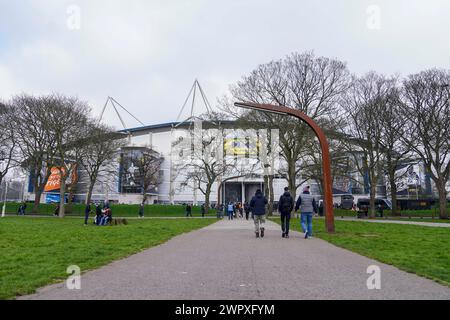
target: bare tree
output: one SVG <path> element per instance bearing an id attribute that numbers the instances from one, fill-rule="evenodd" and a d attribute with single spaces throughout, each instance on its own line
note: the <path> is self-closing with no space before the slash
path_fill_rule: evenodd
<path id="1" fill-rule="evenodd" d="M 59 216 L 62 218 L 65 214 L 65 197 L 68 181 L 76 177 L 77 166 L 82 156 L 82 151 L 89 136 L 88 127 L 90 109 L 87 104 L 73 97 L 67 97 L 59 95 L 51 95 L 53 96 L 44 97 L 45 103 L 49 116 L 52 120 L 50 131 L 51 135 L 50 138 L 54 139 L 55 147 L 55 156 L 53 162 L 59 171 L 60 181 L 60 201 Z"/>
<path id="2" fill-rule="evenodd" d="M 160 174 L 161 164 L 163 163 L 164 159 L 159 153 L 153 150 L 145 150 L 142 154 L 138 160 L 138 167 L 139 175 L 141 179 L 142 183 L 142 189 L 143 199 L 142 203 L 145 203 L 147 200 L 147 193 L 153 188 L 157 187 L 161 182 L 160 178 Z"/>
<path id="3" fill-rule="evenodd" d="M 136 193 L 140 192 L 142 195 L 142 203 L 144 204 L 147 200 L 149 192 L 160 184 L 160 175 L 161 165 L 164 160 L 163 156 L 154 150 L 148 147 L 128 147 L 126 146 L 121 148 L 120 164 L 122 168 L 122 173 L 120 178 L 123 188 L 130 188 Z"/>
<path id="4" fill-rule="evenodd" d="M 183 181 L 181 185 L 185 187 L 192 183 L 192 188 L 200 191 L 205 197 L 205 210 L 207 214 L 210 207 L 210 197 L 213 185 L 220 178 L 228 175 L 239 176 L 235 173 L 238 171 L 236 159 L 224 156 L 223 151 L 223 133 L 221 129 L 211 129 L 207 130 L 195 130 L 191 131 L 192 135 L 192 146 L 191 150 L 185 150 L 179 159 L 171 159 L 177 162 L 177 171 L 183 173 Z"/>
<path id="5" fill-rule="evenodd" d="M 411 149 L 409 144 L 404 142 L 404 138 L 407 134 L 406 125 L 407 119 L 400 100 L 400 89 L 397 77 L 386 78 L 386 96 L 385 103 L 380 105 L 379 115 L 381 122 L 381 127 L 382 131 L 380 143 L 382 149 L 385 155 L 385 163 L 384 168 L 388 181 L 392 203 L 392 212 L 394 215 L 398 213 L 397 194 L 398 190 L 397 185 L 401 177 L 397 173 L 400 165 L 411 158 Z"/>
<path id="6" fill-rule="evenodd" d="M 288 106 L 303 112 L 315 120 L 333 118 L 339 114 L 337 100 L 345 92 L 349 85 L 349 73 L 345 64 L 340 61 L 323 57 L 317 57 L 312 53 L 294 53 L 284 59 L 261 65 L 231 88 L 231 96 L 235 100 Z M 257 121 L 263 119 L 268 123 L 280 129 L 280 140 L 281 156 L 287 163 L 285 177 L 294 196 L 299 185 L 298 177 L 302 169 L 298 163 L 307 149 L 308 136 L 306 133 L 311 131 L 306 125 L 288 117 L 270 114 L 262 114 Z M 228 112 L 235 115 L 240 113 L 225 107 Z M 247 118 L 250 113 L 244 113 Z"/>
<path id="7" fill-rule="evenodd" d="M 344 142 L 348 153 L 354 158 L 353 162 L 362 176 L 368 175 L 370 193 L 370 216 L 375 218 L 375 202 L 378 183 L 383 174 L 383 170 L 385 165 L 385 154 L 382 149 L 383 123 L 381 120 L 381 116 L 391 97 L 390 92 L 391 87 L 388 80 L 384 76 L 371 72 L 360 78 L 355 78 L 351 87 L 343 99 L 343 105 L 346 111 L 345 115 L 348 120 L 347 125 L 343 130 L 348 137 Z"/>
<path id="8" fill-rule="evenodd" d="M 15 97 L 11 100 L 10 105 L 13 110 L 11 120 L 14 126 L 16 133 L 15 138 L 22 161 L 21 164 L 24 169 L 30 173 L 31 179 L 34 189 L 35 196 L 33 212 L 37 214 L 40 202 L 40 199 L 51 173 L 56 150 L 56 141 L 53 139 L 52 132 L 53 123 L 59 119 L 52 117 L 48 111 L 51 106 L 49 105 L 50 97 L 36 97 L 24 94 Z"/>
<path id="9" fill-rule="evenodd" d="M 334 131 L 328 130 L 329 143 L 331 164 L 331 171 L 333 180 L 333 184 L 339 178 L 347 180 L 349 182 L 354 182 L 354 181 L 351 175 L 354 170 L 354 167 L 345 147 L 345 144 Z M 320 145 L 317 139 L 311 138 L 308 144 L 307 152 L 302 155 L 301 160 L 302 174 L 300 183 L 302 184 L 308 181 L 315 181 L 319 187 L 321 193 L 323 194 L 324 187 L 323 174 L 323 163 Z M 326 124 L 322 127 L 329 127 L 329 124 Z"/>
<path id="10" fill-rule="evenodd" d="M 88 134 L 86 142 L 82 150 L 79 164 L 84 170 L 88 176 L 89 182 L 86 198 L 86 204 L 90 204 L 94 187 L 99 178 L 103 176 L 109 176 L 115 173 L 116 169 L 118 151 L 125 145 L 122 134 L 115 132 L 115 130 L 104 125 L 91 121 L 88 126 Z"/>
<path id="11" fill-rule="evenodd" d="M 405 140 L 424 163 L 429 173 L 437 188 L 439 196 L 439 210 L 440 218 L 444 219 L 448 219 L 448 214 L 446 210 L 447 202 L 447 195 L 446 184 L 449 180 L 450 176 L 450 71 L 444 70 L 430 69 L 417 74 L 410 75 L 404 82 L 403 98 L 404 108 L 408 121 L 408 130 L 405 136 Z"/>
<path id="12" fill-rule="evenodd" d="M 15 127 L 11 121 L 11 119 L 13 112 L 12 108 L 0 102 L 0 186 L 4 177 L 8 174 L 9 170 L 17 164 L 17 143 L 15 137 L 16 134 Z"/>

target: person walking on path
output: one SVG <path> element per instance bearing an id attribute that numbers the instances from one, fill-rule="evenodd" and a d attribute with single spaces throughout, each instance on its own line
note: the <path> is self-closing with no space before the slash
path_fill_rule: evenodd
<path id="1" fill-rule="evenodd" d="M 141 203 L 139 209 L 139 218 L 144 218 L 144 210 L 145 208 L 144 203 Z"/>
<path id="2" fill-rule="evenodd" d="M 229 220 L 233 220 L 234 218 L 234 205 L 230 202 L 227 207 L 228 219 Z"/>
<path id="3" fill-rule="evenodd" d="M 216 209 L 216 213 L 217 219 L 221 219 L 222 218 L 223 210 L 224 210 L 223 208 L 223 204 L 221 204 L 217 206 Z"/>
<path id="4" fill-rule="evenodd" d="M 86 226 L 88 225 L 88 221 L 91 210 L 91 206 L 88 202 L 88 204 L 86 204 L 85 211 L 85 216 L 84 225 Z"/>
<path id="5" fill-rule="evenodd" d="M 267 199 L 262 193 L 260 189 L 258 189 L 255 194 L 250 203 L 250 207 L 254 218 L 255 228 L 256 238 L 264 237 L 265 225 L 266 207 L 268 203 Z"/>
<path id="6" fill-rule="evenodd" d="M 190 217 L 188 216 L 192 217 L 192 206 L 189 204 L 187 204 L 186 209 L 186 217 Z"/>
<path id="7" fill-rule="evenodd" d="M 250 211 L 250 207 L 248 202 L 245 202 L 244 207 L 245 215 L 247 222 L 249 219 Z"/>
<path id="8" fill-rule="evenodd" d="M 243 205 L 240 201 L 238 204 L 238 210 L 239 216 L 240 218 L 244 218 L 244 214 Z"/>
<path id="9" fill-rule="evenodd" d="M 310 193 L 310 187 L 308 186 L 304 188 L 303 193 L 299 197 L 296 203 L 295 212 L 297 212 L 300 208 L 301 216 L 301 224 L 305 239 L 311 238 L 313 234 L 312 231 L 312 225 L 313 213 L 317 213 L 317 206 L 316 202 L 314 198 Z"/>
<path id="10" fill-rule="evenodd" d="M 284 194 L 280 197 L 280 199 L 278 203 L 278 210 L 280 213 L 281 219 L 282 237 L 285 238 L 289 238 L 290 222 L 291 217 L 291 213 L 294 208 L 294 200 L 289 191 L 289 188 L 286 187 L 284 190 Z"/>

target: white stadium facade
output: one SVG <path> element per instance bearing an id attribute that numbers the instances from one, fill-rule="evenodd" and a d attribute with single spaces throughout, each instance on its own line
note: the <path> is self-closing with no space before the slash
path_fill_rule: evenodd
<path id="1" fill-rule="evenodd" d="M 94 189 L 92 200 L 96 202 L 108 201 L 112 203 L 131 204 L 140 204 L 143 198 L 142 186 L 136 176 L 137 161 L 139 154 L 147 150 L 158 153 L 163 159 L 159 172 L 158 183 L 146 192 L 146 204 L 190 204 L 199 205 L 205 202 L 205 196 L 192 181 L 186 180 L 185 167 L 175 173 L 179 159 L 190 159 L 186 151 L 195 140 L 192 133 L 199 126 L 203 136 L 214 135 L 224 137 L 220 142 L 221 147 L 232 141 L 231 154 L 224 148 L 223 158 L 239 156 L 238 160 L 234 165 L 238 167 L 217 178 L 211 189 L 210 204 L 249 201 L 257 189 L 264 190 L 264 177 L 267 173 L 261 157 L 251 150 L 260 142 L 249 143 L 248 136 L 261 137 L 261 130 L 239 130 L 233 121 L 224 121 L 214 124 L 191 120 L 193 121 L 165 123 L 122 130 L 126 141 L 126 146 L 117 152 L 116 160 L 109 165 L 116 169 L 98 179 Z M 432 196 L 434 189 L 430 179 L 420 162 L 415 162 L 404 165 L 399 171 L 404 177 L 399 183 L 399 197 L 420 199 L 425 195 Z M 339 204 L 343 195 L 353 195 L 355 199 L 359 197 L 367 197 L 368 187 L 365 177 L 353 171 L 351 178 L 343 177 L 335 177 L 333 186 L 334 202 Z M 285 165 L 278 155 L 271 160 L 273 179 L 273 194 L 276 202 L 288 184 L 280 173 Z M 79 169 L 74 202 L 84 202 L 87 190 L 86 175 Z M 59 200 L 59 194 L 56 190 L 42 194 L 41 202 L 54 202 Z M 320 190 L 316 181 L 306 181 L 297 191 L 298 195 L 305 184 L 311 186 L 313 195 L 320 199 Z M 34 200 L 31 177 L 24 193 L 24 199 L 30 201 Z M 386 183 L 380 182 L 377 189 L 379 198 L 386 198 L 388 194 Z M 192 142 L 180 147 L 178 143 L 188 136 L 193 137 Z M 272 135 L 272 141 L 276 141 L 277 130 L 265 130 L 264 134 Z M 273 145 L 274 154 L 278 153 Z"/>

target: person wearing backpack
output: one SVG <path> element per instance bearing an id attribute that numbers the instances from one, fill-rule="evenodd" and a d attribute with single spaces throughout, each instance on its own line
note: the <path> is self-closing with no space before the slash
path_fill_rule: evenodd
<path id="1" fill-rule="evenodd" d="M 281 218 L 282 237 L 285 238 L 289 238 L 289 234 L 290 224 L 291 213 L 294 208 L 294 200 L 289 191 L 289 188 L 286 187 L 284 190 L 284 194 L 280 197 L 280 199 L 278 203 L 278 210 L 280 214 Z"/>

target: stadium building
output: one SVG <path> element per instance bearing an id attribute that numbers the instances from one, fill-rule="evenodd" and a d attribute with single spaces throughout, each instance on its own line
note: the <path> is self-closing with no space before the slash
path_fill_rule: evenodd
<path id="1" fill-rule="evenodd" d="M 116 153 L 116 158 L 100 176 L 94 188 L 92 200 L 96 202 L 103 201 L 126 204 L 137 204 L 143 201 L 143 179 L 139 169 L 142 154 L 151 153 L 162 160 L 158 169 L 156 183 L 145 191 L 146 203 L 173 204 L 201 204 L 205 202 L 205 178 L 196 176 L 192 171 L 206 163 L 228 163 L 229 168 L 220 171 L 211 187 L 209 203 L 248 202 L 258 189 L 265 190 L 265 176 L 273 176 L 273 197 L 276 202 L 282 194 L 287 183 L 281 173 L 285 171 L 286 165 L 280 157 L 278 138 L 278 131 L 273 129 L 243 130 L 233 121 L 204 121 L 194 115 L 194 102 L 196 90 L 203 99 L 208 111 L 212 111 L 201 87 L 196 80 L 176 122 L 147 125 L 142 126 L 120 131 L 126 139 L 126 146 Z M 418 161 L 403 164 L 398 170 L 398 198 L 412 199 L 435 196 L 435 188 L 423 165 Z M 334 178 L 333 190 L 334 202 L 339 205 L 343 196 L 368 197 L 369 189 L 368 177 L 357 172 L 349 172 L 346 176 Z M 84 202 L 88 188 L 87 175 L 79 167 L 69 188 L 75 202 Z M 52 174 L 42 196 L 41 202 L 59 202 L 59 176 Z M 377 188 L 377 196 L 381 198 L 390 197 L 386 179 L 380 179 Z M 317 181 L 305 181 L 297 191 L 298 195 L 305 184 L 311 186 L 312 194 L 321 199 L 321 192 Z M 32 177 L 28 177 L 28 185 L 22 193 L 24 199 L 30 201 L 34 200 Z M 193 100 L 190 114 L 185 121 L 178 121 L 191 96 Z M 117 110 L 121 105 L 112 98 L 108 98 L 124 127 L 126 126 Z M 215 139 L 207 151 L 202 144 L 202 140 Z M 303 181 L 301 177 L 297 177 L 298 182 Z"/>

